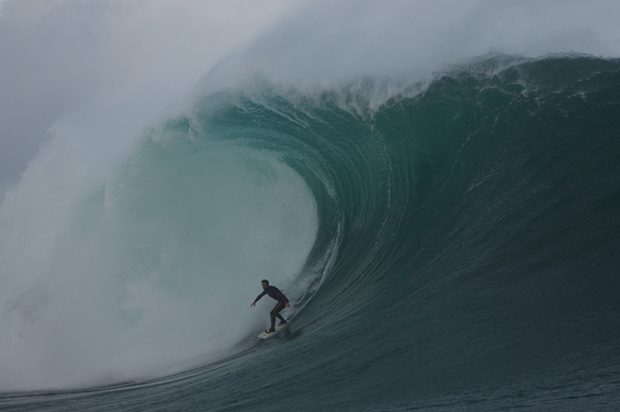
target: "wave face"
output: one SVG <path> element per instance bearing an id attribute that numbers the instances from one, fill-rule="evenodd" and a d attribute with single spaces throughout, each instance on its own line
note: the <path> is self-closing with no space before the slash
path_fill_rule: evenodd
<path id="1" fill-rule="evenodd" d="M 147 130 L 131 156 L 105 185 L 85 196 L 62 243 L 57 239 L 49 261 L 61 285 L 34 279 L 13 301 L 8 314 L 14 339 L 41 338 L 45 320 L 84 319 L 72 313 L 79 308 L 89 316 L 88 325 L 66 329 L 52 340 L 59 354 L 68 341 L 85 342 L 71 333 L 90 332 L 90 344 L 111 335 L 112 343 L 81 351 L 74 366 L 52 367 L 34 362 L 28 374 L 43 369 L 48 387 L 76 387 L 75 375 L 92 386 L 191 371 L 147 382 L 55 394 L 5 394 L 0 405 L 60 411 L 69 404 L 90 410 L 284 410 L 503 410 L 520 406 L 540 410 L 610 410 L 619 405 L 620 325 L 620 216 L 620 61 L 562 54 L 534 60 L 491 55 L 436 74 L 430 82 L 401 88 L 377 104 L 387 87 L 379 81 L 360 80 L 343 87 L 318 90 L 287 88 L 262 80 L 199 98 L 189 114 L 175 117 Z M 260 344 L 252 339 L 267 320 L 268 304 L 249 309 L 264 276 L 283 288 L 294 304 L 286 332 Z M 54 304 L 66 291 L 90 292 L 75 303 Z M 99 267 L 85 278 L 73 277 L 86 267 Z M 3 377 L 5 387 L 21 387 Z M 59 385 L 49 384 L 51 375 L 60 378 Z M 85 378 L 83 367 L 94 361 Z"/>

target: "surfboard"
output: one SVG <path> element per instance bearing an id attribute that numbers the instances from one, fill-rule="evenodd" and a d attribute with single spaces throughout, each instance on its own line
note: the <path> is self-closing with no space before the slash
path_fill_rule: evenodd
<path id="1" fill-rule="evenodd" d="M 288 323 L 284 325 L 276 325 L 275 328 L 275 332 L 271 333 L 264 332 L 257 336 L 261 339 L 266 339 L 271 337 L 277 334 L 278 331 L 285 327 Z"/>

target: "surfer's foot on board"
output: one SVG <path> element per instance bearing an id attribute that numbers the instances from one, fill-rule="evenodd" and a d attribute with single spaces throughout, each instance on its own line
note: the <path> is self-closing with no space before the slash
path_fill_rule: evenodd
<path id="1" fill-rule="evenodd" d="M 287 324 L 287 321 L 283 320 L 281 321 L 280 321 L 279 325 L 283 325 Z"/>
<path id="2" fill-rule="evenodd" d="M 268 329 L 264 332 L 269 333 L 274 333 L 275 331 L 275 329 L 273 328 L 269 328 L 271 329 Z"/>

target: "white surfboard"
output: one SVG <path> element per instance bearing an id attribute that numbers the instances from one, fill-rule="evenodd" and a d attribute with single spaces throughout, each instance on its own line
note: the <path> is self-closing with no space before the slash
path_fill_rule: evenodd
<path id="1" fill-rule="evenodd" d="M 276 325 L 275 328 L 275 332 L 270 333 L 264 332 L 257 336 L 261 339 L 266 339 L 271 337 L 275 335 L 278 331 L 285 327 L 288 323 L 284 325 Z"/>

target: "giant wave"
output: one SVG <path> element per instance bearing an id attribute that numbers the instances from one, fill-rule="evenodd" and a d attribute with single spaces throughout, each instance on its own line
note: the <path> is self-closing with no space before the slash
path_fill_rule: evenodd
<path id="1" fill-rule="evenodd" d="M 596 401 L 602 411 L 617 405 L 619 316 L 617 271 L 620 224 L 617 214 L 620 179 L 620 61 L 581 55 L 554 55 L 532 60 L 493 53 L 435 73 L 429 82 L 401 84 L 396 90 L 376 79 L 362 78 L 343 85 L 319 88 L 289 87 L 256 76 L 252 82 L 199 96 L 188 109 L 145 130 L 140 140 L 105 182 L 77 193 L 65 219 L 44 234 L 23 222 L 40 222 L 40 218 L 18 208 L 18 196 L 5 201 L 2 212 L 4 272 L 26 267 L 26 277 L 3 286 L 6 308 L 2 338 L 3 390 L 66 389 L 112 384 L 121 386 L 62 393 L 42 400 L 36 395 L 3 395 L 1 405 L 62 410 L 68 401 L 90 411 L 134 402 L 131 410 L 197 409 L 226 410 L 365 410 L 402 409 L 449 410 L 456 405 L 472 405 L 471 410 L 507 409 L 527 403 L 543 409 L 582 409 Z M 266 308 L 248 309 L 264 276 L 283 288 L 294 302 L 288 333 L 261 346 L 251 339 L 264 324 Z"/>

